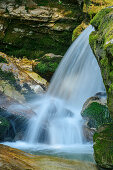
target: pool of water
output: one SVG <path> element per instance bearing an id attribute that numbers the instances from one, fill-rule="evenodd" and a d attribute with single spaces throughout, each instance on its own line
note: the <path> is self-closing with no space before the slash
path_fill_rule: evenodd
<path id="1" fill-rule="evenodd" d="M 5 142 L 2 144 L 7 145 L 11 147 L 19 149 L 32 154 L 37 155 L 48 155 L 52 156 L 59 157 L 67 159 L 76 160 L 92 162 L 94 163 L 95 161 L 94 162 L 93 151 L 93 145 L 88 143 L 87 144 L 83 144 L 69 145 L 70 146 L 66 145 L 55 145 L 51 146 L 53 145 L 39 144 L 30 144 L 25 142 L 19 141 L 15 142 Z"/>

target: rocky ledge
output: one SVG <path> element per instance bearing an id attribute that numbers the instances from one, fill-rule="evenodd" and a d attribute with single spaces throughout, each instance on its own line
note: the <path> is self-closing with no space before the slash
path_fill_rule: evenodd
<path id="1" fill-rule="evenodd" d="M 73 5 L 68 3 L 59 5 L 58 2 L 49 2 L 45 3 L 45 6 L 43 3 L 36 5 L 32 8 L 28 6 L 24 3 L 20 4 L 14 1 L 10 1 L 4 0 L 6 1 L 0 1 L 0 43 L 1 49 L 3 52 L 7 52 L 7 54 L 11 55 L 13 54 L 14 56 L 21 57 L 26 56 L 32 58 L 36 58 L 47 53 L 51 53 L 63 55 L 71 44 L 71 37 L 73 29 L 78 25 L 79 25 L 82 19 L 82 14 L 79 9 L 77 5 Z"/>

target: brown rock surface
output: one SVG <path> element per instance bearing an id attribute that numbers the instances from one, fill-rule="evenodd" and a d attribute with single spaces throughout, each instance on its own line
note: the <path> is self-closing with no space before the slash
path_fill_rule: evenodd
<path id="1" fill-rule="evenodd" d="M 7 146 L 1 145 L 0 146 L 0 169 L 5 170 L 29 170 L 27 169 L 32 170 L 97 170 L 97 169 L 96 165 L 92 163 L 84 162 L 75 161 L 67 160 L 60 158 L 58 158 L 50 156 L 38 156 L 29 154 L 24 152 L 17 149 L 14 149 Z"/>

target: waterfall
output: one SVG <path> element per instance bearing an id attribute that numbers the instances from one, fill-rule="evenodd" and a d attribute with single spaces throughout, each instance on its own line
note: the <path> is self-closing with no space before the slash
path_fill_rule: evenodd
<path id="1" fill-rule="evenodd" d="M 80 113 L 84 103 L 89 97 L 93 96 L 98 92 L 104 91 L 104 87 L 99 67 L 94 55 L 93 54 L 89 44 L 89 34 L 93 31 L 93 27 L 89 26 L 88 28 L 84 30 L 82 34 L 75 40 L 66 53 L 61 62 L 52 79 L 48 90 L 46 94 L 39 100 L 35 102 L 32 105 L 37 115 L 33 117 L 30 121 L 29 126 L 26 137 L 26 141 L 30 143 L 40 143 L 52 145 L 56 145 L 58 144 L 63 145 L 84 144 L 84 137 L 82 131 L 82 127 L 83 121 Z"/>

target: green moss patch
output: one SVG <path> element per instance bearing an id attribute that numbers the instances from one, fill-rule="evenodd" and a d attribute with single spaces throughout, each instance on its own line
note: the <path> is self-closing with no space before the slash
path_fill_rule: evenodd
<path id="1" fill-rule="evenodd" d="M 61 61 L 61 57 L 53 57 L 53 58 L 49 56 L 44 55 L 46 56 L 41 57 L 37 60 L 39 63 L 33 67 L 33 70 L 39 74 L 44 78 L 48 80 L 49 82 L 53 74 L 58 66 L 59 62 Z"/>
<path id="2" fill-rule="evenodd" d="M 42 26 L 42 27 L 37 28 L 37 25 L 40 25 L 40 23 L 20 21 L 14 20 L 10 22 L 7 30 L 4 37 L 0 42 L 1 50 L 9 55 L 12 55 L 16 57 L 21 57 L 25 56 L 30 59 L 35 59 L 39 57 L 40 56 L 42 56 L 47 53 L 52 53 L 57 54 L 64 55 L 64 54 L 68 48 L 70 46 L 71 42 L 72 31 L 53 31 L 47 28 Z M 76 25 L 76 23 L 73 23 L 73 29 Z M 31 26 L 32 24 L 32 28 Z"/>
<path id="3" fill-rule="evenodd" d="M 88 127 L 93 127 L 97 128 L 102 125 L 106 123 L 108 123 L 112 121 L 110 117 L 110 115 L 108 109 L 105 105 L 102 105 L 96 102 L 94 102 L 90 104 L 89 105 L 83 112 L 82 115 L 84 118 L 88 118 L 89 120 L 88 125 L 90 126 Z"/>

